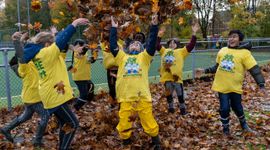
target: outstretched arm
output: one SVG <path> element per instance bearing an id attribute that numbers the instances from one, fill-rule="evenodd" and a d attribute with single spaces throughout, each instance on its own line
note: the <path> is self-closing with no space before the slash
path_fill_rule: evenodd
<path id="1" fill-rule="evenodd" d="M 84 18 L 79 18 L 72 22 L 72 24 L 67 26 L 63 31 L 57 34 L 56 39 L 56 44 L 60 50 L 66 49 L 65 48 L 68 42 L 71 38 L 72 36 L 76 31 L 76 27 L 80 25 L 87 25 L 89 22 L 89 20 Z"/>
<path id="2" fill-rule="evenodd" d="M 217 62 L 214 66 L 210 67 L 205 69 L 199 68 L 195 70 L 195 76 L 198 78 L 202 77 L 203 74 L 212 74 L 216 73 L 217 69 L 219 65 Z"/>
<path id="3" fill-rule="evenodd" d="M 196 39 L 196 34 L 199 29 L 199 25 L 197 23 L 193 25 L 192 28 L 192 36 L 190 41 L 186 46 L 188 52 L 191 52 L 194 48 L 196 44 L 197 38 Z"/>
<path id="4" fill-rule="evenodd" d="M 109 45 L 110 49 L 110 50 L 114 57 L 116 57 L 118 53 L 119 49 L 117 42 L 117 31 L 118 23 L 114 21 L 113 17 L 111 17 L 111 20 L 112 26 L 110 30 L 110 35 L 109 39 L 110 47 Z"/>
<path id="5" fill-rule="evenodd" d="M 255 66 L 248 70 L 253 77 L 257 84 L 260 88 L 264 88 L 265 86 L 265 80 L 262 74 L 259 66 L 257 65 L 255 65 Z"/>
<path id="6" fill-rule="evenodd" d="M 213 74 L 216 73 L 217 69 L 219 65 L 217 62 L 214 66 L 204 69 L 204 73 L 208 74 L 209 73 Z"/>
<path id="7" fill-rule="evenodd" d="M 146 46 L 146 50 L 149 55 L 154 56 L 156 50 L 156 46 L 158 31 L 158 15 L 153 15 L 152 18 L 152 22 L 151 20 L 152 26 L 150 28 L 150 33 L 147 45 Z"/>
<path id="8" fill-rule="evenodd" d="M 161 40 L 166 30 L 166 28 L 165 27 L 161 27 L 159 30 L 156 44 L 156 50 L 159 51 L 160 51 L 162 47 L 161 42 Z"/>

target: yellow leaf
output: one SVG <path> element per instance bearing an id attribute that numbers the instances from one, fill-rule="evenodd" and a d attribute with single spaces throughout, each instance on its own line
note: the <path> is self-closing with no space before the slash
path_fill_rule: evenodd
<path id="1" fill-rule="evenodd" d="M 53 24 L 59 24 L 59 19 L 52 19 Z"/>
<path id="2" fill-rule="evenodd" d="M 62 16 L 65 16 L 65 14 L 61 11 L 58 13 Z"/>
<path id="3" fill-rule="evenodd" d="M 135 29 L 136 32 L 141 32 L 141 30 L 139 26 L 138 25 Z"/>

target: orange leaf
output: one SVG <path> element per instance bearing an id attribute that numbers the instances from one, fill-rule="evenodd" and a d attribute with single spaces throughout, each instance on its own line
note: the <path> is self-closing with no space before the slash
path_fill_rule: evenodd
<path id="1" fill-rule="evenodd" d="M 94 42 L 91 43 L 87 46 L 91 49 L 96 49 L 98 46 L 98 44 Z"/>
<path id="2" fill-rule="evenodd" d="M 181 25 L 184 23 L 184 18 L 182 17 L 181 16 L 178 20 L 178 24 Z"/>
<path id="3" fill-rule="evenodd" d="M 35 22 L 33 28 L 35 30 L 40 30 L 42 26 L 43 25 L 39 22 Z"/>

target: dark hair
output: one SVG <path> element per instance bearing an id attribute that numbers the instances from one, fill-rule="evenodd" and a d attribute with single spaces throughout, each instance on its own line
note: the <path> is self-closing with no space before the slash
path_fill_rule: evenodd
<path id="1" fill-rule="evenodd" d="M 167 44 L 168 48 L 170 44 L 173 40 L 176 44 L 178 49 L 179 47 L 180 49 L 180 42 L 177 38 L 174 38 L 170 39 L 168 42 L 167 40 Z"/>
<path id="2" fill-rule="evenodd" d="M 240 42 L 241 41 L 243 41 L 245 36 L 244 35 L 240 30 L 231 30 L 228 35 L 229 36 L 233 34 L 238 34 Z"/>
<path id="3" fill-rule="evenodd" d="M 85 41 L 81 39 L 76 39 L 74 42 L 73 46 L 74 44 L 74 46 L 80 44 L 78 45 L 83 46 L 85 43 Z"/>
<path id="4" fill-rule="evenodd" d="M 142 41 L 140 41 L 142 44 L 145 43 L 145 37 L 144 33 L 140 32 L 138 32 L 134 34 L 133 39 L 134 40 L 136 40 L 137 35 L 138 36 L 142 36 Z"/>

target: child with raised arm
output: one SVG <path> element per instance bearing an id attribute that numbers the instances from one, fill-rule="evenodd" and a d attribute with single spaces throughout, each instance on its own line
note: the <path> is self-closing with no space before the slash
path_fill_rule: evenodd
<path id="1" fill-rule="evenodd" d="M 53 34 L 49 32 L 41 32 L 35 36 L 34 44 L 27 44 L 24 49 L 25 49 L 23 58 L 24 62 L 28 62 L 32 59 L 39 73 L 39 91 L 45 109 L 51 114 L 55 115 L 60 125 L 59 142 L 59 149 L 68 149 L 71 143 L 75 133 L 79 125 L 78 121 L 74 113 L 72 112 L 67 103 L 72 100 L 73 96 L 64 59 L 60 54 L 65 48 L 68 42 L 76 31 L 76 27 L 80 25 L 86 25 L 89 23 L 88 19 L 80 18 L 74 21 L 69 25 L 61 32 L 57 34 L 56 39 L 55 39 Z"/>
<path id="2" fill-rule="evenodd" d="M 38 80 L 39 82 L 38 72 L 33 62 L 31 61 L 27 63 L 22 62 L 23 48 L 22 37 L 25 36 L 18 32 L 17 32 L 13 34 L 12 38 L 16 52 L 15 55 L 16 58 L 17 56 L 18 64 L 17 68 L 13 67 L 13 70 L 18 73 L 16 73 L 22 80 L 22 90 L 21 94 L 22 100 L 24 104 L 24 108 L 25 108 L 22 114 L 14 119 L 8 124 L 2 128 L 1 127 L 0 131 L 5 137 L 5 138 L 11 142 L 14 142 L 14 140 L 10 132 L 10 131 L 26 121 L 30 120 L 35 112 L 39 115 L 40 119 L 39 124 L 38 123 L 36 134 L 32 141 L 34 146 L 37 147 L 43 146 L 42 138 L 46 128 L 49 118 L 49 113 L 43 107 L 39 93 L 39 87 Z"/>
<path id="3" fill-rule="evenodd" d="M 185 115 L 187 113 L 186 111 L 186 107 L 184 99 L 183 80 L 183 72 L 184 62 L 186 58 L 193 49 L 196 43 L 196 34 L 199 28 L 198 24 L 194 24 L 192 27 L 192 36 L 189 44 L 182 48 L 180 48 L 180 44 L 179 40 L 174 38 L 169 40 L 167 43 L 168 48 L 161 47 L 160 44 L 157 44 L 157 49 L 159 50 L 161 57 L 160 78 L 160 82 L 164 83 L 166 92 L 166 96 L 168 104 L 168 110 L 170 113 L 174 113 L 175 109 L 174 110 L 173 96 L 173 92 L 176 91 L 179 103 L 179 106 L 181 115 Z M 164 30 L 160 30 L 159 33 L 158 43 L 160 43 L 161 38 L 162 34 L 163 36 Z"/>
<path id="4" fill-rule="evenodd" d="M 83 105 L 89 101 L 92 101 L 94 98 L 94 85 L 92 81 L 91 80 L 91 63 L 93 63 L 96 61 L 96 57 L 91 56 L 89 61 L 88 58 L 88 53 L 87 53 L 89 49 L 86 44 L 84 40 L 80 39 L 76 39 L 74 43 L 74 48 L 72 56 L 72 60 L 74 60 L 74 65 L 73 63 L 71 74 L 72 72 L 72 78 L 77 86 L 80 94 L 79 98 L 77 98 L 76 103 L 75 101 L 74 107 L 76 110 L 80 110 Z M 93 49 L 92 54 L 95 53 Z"/>
<path id="5" fill-rule="evenodd" d="M 249 127 L 246 121 L 242 104 L 242 94 L 243 92 L 242 87 L 245 75 L 245 71 L 248 70 L 251 74 L 257 83 L 263 93 L 265 93 L 265 87 L 264 89 L 265 82 L 264 78 L 261 73 L 260 69 L 256 61 L 249 50 L 250 49 L 249 45 L 240 45 L 240 42 L 243 41 L 244 37 L 243 33 L 239 30 L 233 30 L 229 32 L 228 47 L 224 47 L 218 52 L 216 60 L 216 65 L 212 67 L 205 69 L 197 69 L 196 72 L 197 75 L 201 75 L 203 73 L 215 73 L 214 81 L 212 86 L 212 90 L 218 92 L 219 99 L 220 105 L 220 119 L 222 123 L 223 128 L 223 132 L 226 136 L 230 134 L 229 125 L 230 107 L 232 109 L 238 118 L 241 126 L 243 130 L 249 132 L 253 132 Z"/>
<path id="6" fill-rule="evenodd" d="M 113 55 L 118 66 L 119 66 L 117 75 L 116 88 L 117 99 L 120 104 L 119 117 L 120 119 L 117 127 L 120 137 L 123 141 L 123 145 L 127 145 L 131 143 L 130 139 L 132 132 L 130 129 L 132 129 L 132 122 L 130 118 L 133 114 L 138 114 L 143 128 L 146 133 L 152 137 L 152 141 L 156 149 L 160 149 L 160 140 L 158 135 L 159 131 L 158 125 L 153 116 L 152 111 L 152 101 L 149 86 L 148 73 L 152 58 L 155 54 L 157 37 L 158 29 L 158 19 L 157 15 L 152 17 L 152 25 L 150 29 L 150 33 L 148 43 L 145 51 L 142 44 L 138 41 L 132 41 L 128 48 L 128 55 L 123 50 L 119 50 L 117 43 L 117 31 L 118 23 L 114 22 L 114 20 L 112 17 L 112 27 L 110 33 L 110 50 Z"/>

